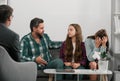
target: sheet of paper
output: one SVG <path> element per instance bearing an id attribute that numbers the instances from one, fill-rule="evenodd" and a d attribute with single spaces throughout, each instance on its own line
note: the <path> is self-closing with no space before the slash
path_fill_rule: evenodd
<path id="1" fill-rule="evenodd" d="M 96 50 L 93 55 L 93 58 L 96 59 L 100 60 L 100 52 L 96 52 Z"/>

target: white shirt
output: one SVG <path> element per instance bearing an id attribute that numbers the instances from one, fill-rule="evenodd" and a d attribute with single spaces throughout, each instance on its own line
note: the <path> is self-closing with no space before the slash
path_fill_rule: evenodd
<path id="1" fill-rule="evenodd" d="M 74 62 L 74 56 L 76 45 L 75 43 L 72 43 L 73 47 L 73 51 L 72 62 Z"/>

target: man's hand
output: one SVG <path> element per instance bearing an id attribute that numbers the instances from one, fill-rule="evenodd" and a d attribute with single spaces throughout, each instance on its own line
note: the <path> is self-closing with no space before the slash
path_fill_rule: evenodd
<path id="1" fill-rule="evenodd" d="M 40 56 L 39 55 L 36 59 L 36 62 L 42 65 L 46 65 L 48 63 Z"/>

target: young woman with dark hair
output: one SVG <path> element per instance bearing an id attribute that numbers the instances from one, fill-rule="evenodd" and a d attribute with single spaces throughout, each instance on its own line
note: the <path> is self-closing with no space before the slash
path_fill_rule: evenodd
<path id="1" fill-rule="evenodd" d="M 89 65 L 91 70 L 92 69 L 97 69 L 98 68 L 97 65 L 98 67 L 97 60 L 98 59 L 93 58 L 94 53 L 97 52 L 101 52 L 102 53 L 103 52 L 108 53 L 109 49 L 108 51 L 109 47 L 109 44 L 108 37 L 107 33 L 105 29 L 102 29 L 98 30 L 95 34 L 95 35 L 90 36 L 89 35 L 85 41 L 85 44 L 87 57 L 90 62 Z M 90 75 L 90 80 L 97 80 L 97 75 Z"/>

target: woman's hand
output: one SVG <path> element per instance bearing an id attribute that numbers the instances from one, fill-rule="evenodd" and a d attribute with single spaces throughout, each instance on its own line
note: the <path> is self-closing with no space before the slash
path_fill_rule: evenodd
<path id="1" fill-rule="evenodd" d="M 97 63 L 94 61 L 89 63 L 90 69 L 97 69 Z"/>
<path id="2" fill-rule="evenodd" d="M 72 63 L 72 65 L 73 69 L 77 69 L 80 65 L 80 63 Z"/>
<path id="3" fill-rule="evenodd" d="M 65 66 L 72 66 L 72 63 L 70 62 L 64 62 Z"/>
<path id="4" fill-rule="evenodd" d="M 105 47 L 106 47 L 106 43 L 108 40 L 108 38 L 104 36 L 102 39 L 102 46 Z"/>
<path id="5" fill-rule="evenodd" d="M 100 44 L 101 46 L 102 41 L 100 37 L 96 37 L 95 40 L 95 44 L 96 48 L 99 48 Z"/>

